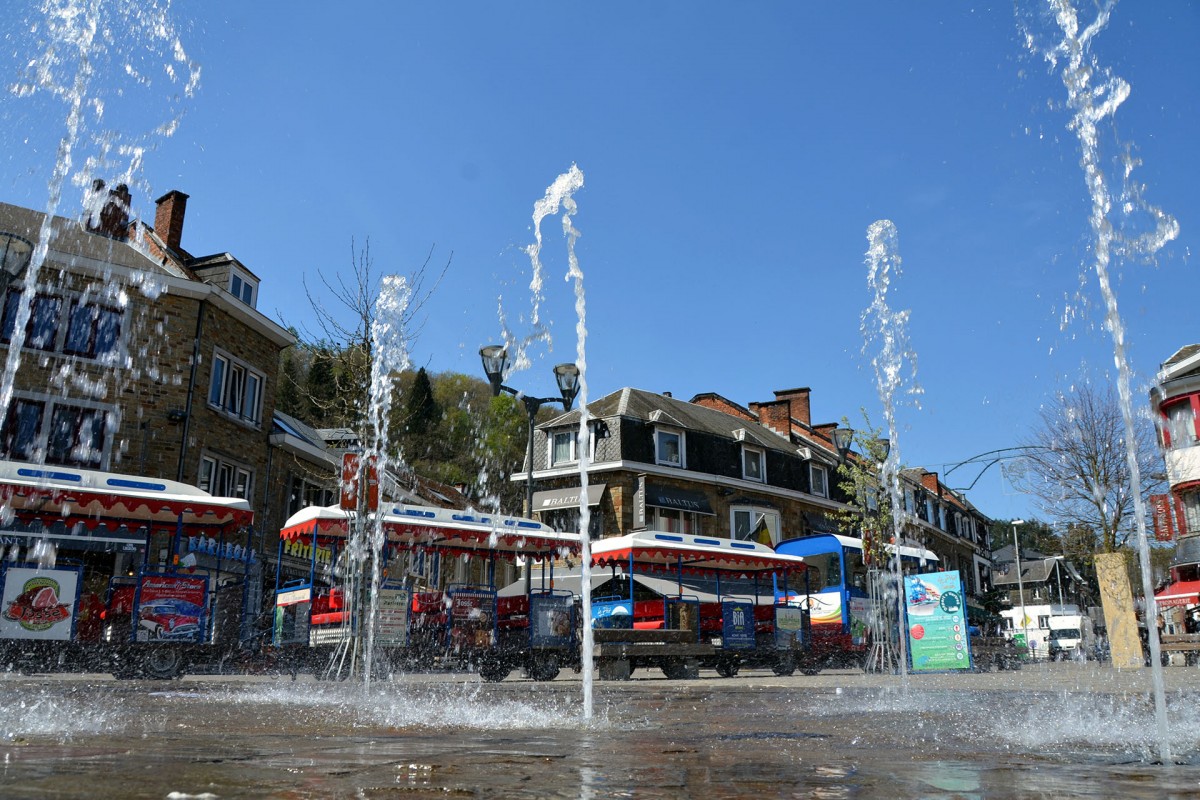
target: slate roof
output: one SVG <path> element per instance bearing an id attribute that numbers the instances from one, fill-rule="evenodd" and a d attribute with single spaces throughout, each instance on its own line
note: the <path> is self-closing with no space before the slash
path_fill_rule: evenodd
<path id="1" fill-rule="evenodd" d="M 592 418 L 626 418 L 677 426 L 689 431 L 696 431 L 736 440 L 738 431 L 744 431 L 745 441 L 769 449 L 795 454 L 797 446 L 788 439 L 756 422 L 738 418 L 720 411 L 668 396 L 634 388 L 626 387 L 589 403 L 588 412 Z M 581 413 L 579 409 L 574 409 L 538 426 L 539 429 L 556 428 L 578 423 Z"/>

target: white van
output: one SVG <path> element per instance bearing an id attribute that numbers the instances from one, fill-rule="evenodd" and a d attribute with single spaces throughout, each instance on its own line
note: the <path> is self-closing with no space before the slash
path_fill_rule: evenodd
<path id="1" fill-rule="evenodd" d="M 1053 660 L 1086 660 L 1094 647 L 1094 632 L 1091 619 L 1078 615 L 1053 616 L 1050 620 L 1050 630 L 1047 639 L 1048 659 Z"/>

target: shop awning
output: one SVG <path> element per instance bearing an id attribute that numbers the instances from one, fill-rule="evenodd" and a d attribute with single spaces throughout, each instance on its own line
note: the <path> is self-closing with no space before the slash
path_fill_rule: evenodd
<path id="1" fill-rule="evenodd" d="M 804 558 L 776 553 L 771 547 L 751 541 L 732 540 L 655 531 L 642 531 L 623 536 L 599 540 L 592 545 L 592 563 L 596 566 L 625 566 L 632 560 L 635 565 L 653 565 L 665 568 L 682 567 L 682 571 L 698 573 L 718 571 L 733 574 L 748 574 L 766 572 L 783 573 L 805 569 Z"/>
<path id="2" fill-rule="evenodd" d="M 1200 604 L 1200 580 L 1192 581 L 1179 581 L 1169 585 L 1155 595 L 1156 602 L 1160 608 L 1169 607 L 1185 607 Z"/>
<path id="3" fill-rule="evenodd" d="M 706 496 L 701 492 L 662 485 L 647 483 L 645 505 L 708 515 L 716 515 Z"/>
<path id="4" fill-rule="evenodd" d="M 568 509 L 578 509 L 580 505 L 580 487 L 570 487 L 566 488 L 533 493 L 532 512 L 547 512 Z M 605 490 L 606 484 L 588 485 L 587 494 L 587 501 L 588 507 L 598 505 Z"/>

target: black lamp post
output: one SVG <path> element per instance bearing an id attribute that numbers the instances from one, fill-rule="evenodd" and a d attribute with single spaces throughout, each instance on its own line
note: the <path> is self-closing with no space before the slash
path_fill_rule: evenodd
<path id="1" fill-rule="evenodd" d="M 832 441 L 839 454 L 840 461 L 845 462 L 852 445 L 855 432 L 852 428 L 839 428 L 834 429 L 832 433 Z"/>
<path id="2" fill-rule="evenodd" d="M 533 448 L 534 426 L 536 413 L 543 405 L 561 402 L 565 411 L 569 411 L 579 390 L 579 369 L 574 363 L 557 364 L 553 369 L 561 395 L 559 398 L 541 398 L 529 396 L 503 384 L 504 378 L 511 365 L 507 348 L 498 344 L 481 348 L 480 353 L 484 371 L 491 385 L 493 396 L 498 396 L 502 391 L 513 395 L 523 403 L 528 417 L 527 476 L 526 497 L 524 517 L 532 517 L 533 479 Z"/>

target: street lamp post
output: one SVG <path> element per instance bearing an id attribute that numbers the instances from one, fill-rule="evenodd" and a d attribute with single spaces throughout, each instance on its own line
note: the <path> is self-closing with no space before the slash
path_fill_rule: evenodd
<path id="1" fill-rule="evenodd" d="M 484 371 L 490 383 L 493 396 L 498 396 L 502 391 L 513 395 L 523 403 L 528 418 L 527 439 L 527 477 L 524 516 L 530 518 L 533 512 L 533 448 L 534 428 L 536 413 L 543 405 L 561 402 L 565 411 L 569 411 L 579 390 L 579 369 L 575 364 L 569 363 L 556 365 L 553 369 L 561 396 L 557 398 L 539 398 L 524 394 L 503 384 L 511 364 L 506 346 L 491 345 L 481 348 L 480 353 Z"/>
<path id="2" fill-rule="evenodd" d="M 1028 630 L 1026 609 L 1024 600 L 1021 562 L 1018 537 L 1017 534 L 1017 525 L 1024 524 L 1024 520 L 1018 519 L 1012 521 L 1013 531 L 1014 555 L 1017 573 L 1018 587 L 1020 598 L 1021 617 L 1023 634 L 1028 652 L 1032 653 L 1032 649 L 1028 638 Z"/>

